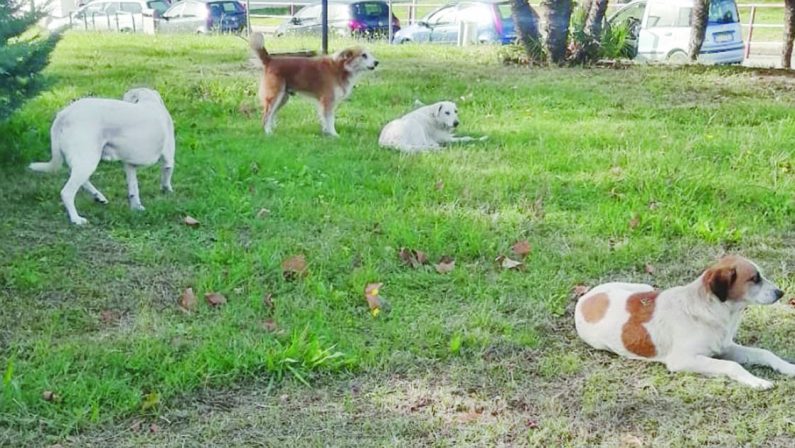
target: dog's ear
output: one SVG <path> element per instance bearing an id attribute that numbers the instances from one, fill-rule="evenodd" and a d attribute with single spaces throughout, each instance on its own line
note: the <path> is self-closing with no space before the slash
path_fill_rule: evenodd
<path id="1" fill-rule="evenodd" d="M 434 113 L 435 118 L 436 117 L 440 116 L 441 113 L 444 106 L 443 104 L 440 104 L 438 108 Z"/>
<path id="2" fill-rule="evenodd" d="M 704 279 L 704 283 L 708 290 L 718 298 L 722 302 L 726 301 L 729 297 L 729 293 L 736 280 L 737 276 L 736 267 L 721 267 L 711 268 L 705 272 Z"/>
<path id="3" fill-rule="evenodd" d="M 354 52 L 350 49 L 345 49 L 347 50 L 343 50 L 340 54 L 340 59 L 348 61 L 354 57 Z"/>

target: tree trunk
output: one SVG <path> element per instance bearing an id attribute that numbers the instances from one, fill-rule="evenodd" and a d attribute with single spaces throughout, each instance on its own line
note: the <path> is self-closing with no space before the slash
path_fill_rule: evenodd
<path id="1" fill-rule="evenodd" d="M 583 11 L 585 11 L 585 21 L 583 31 L 585 36 L 585 40 L 572 57 L 572 61 L 579 63 L 583 63 L 597 59 L 601 41 L 604 18 L 608 4 L 608 0 L 586 0 L 583 4 Z"/>
<path id="2" fill-rule="evenodd" d="M 795 0 L 785 0 L 784 46 L 783 47 L 781 64 L 783 68 L 791 69 L 791 63 L 793 47 L 793 39 L 795 36 Z"/>
<path id="3" fill-rule="evenodd" d="M 689 49 L 689 57 L 691 61 L 695 62 L 698 58 L 705 36 L 709 13 L 710 0 L 695 0 L 694 3 L 692 13 L 692 25 Z"/>
<path id="4" fill-rule="evenodd" d="M 529 5 L 528 0 L 512 0 L 511 5 L 512 16 L 517 36 L 525 51 L 531 64 L 542 62 L 543 53 L 541 45 L 541 40 L 538 25 L 539 21 L 539 17 L 533 8 Z"/>
<path id="5" fill-rule="evenodd" d="M 572 0 L 543 0 L 541 4 L 546 10 L 546 22 L 545 26 L 546 36 L 546 40 L 545 44 L 548 57 L 551 63 L 558 64 L 565 62 L 570 21 L 572 10 Z"/>

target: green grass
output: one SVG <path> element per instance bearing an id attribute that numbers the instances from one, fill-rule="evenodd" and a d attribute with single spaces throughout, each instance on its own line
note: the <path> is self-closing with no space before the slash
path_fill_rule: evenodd
<path id="1" fill-rule="evenodd" d="M 668 374 L 662 366 L 623 360 L 585 349 L 572 333 L 571 288 L 613 278 L 668 285 L 686 282 L 723 250 L 740 251 L 758 260 L 779 285 L 793 291 L 795 194 L 791 77 L 736 68 L 526 69 L 500 66 L 494 48 L 372 47 L 383 64 L 364 78 L 336 116 L 340 139 L 322 138 L 312 104 L 296 97 L 282 110 L 274 137 L 262 135 L 256 106 L 257 70 L 249 65 L 245 41 L 233 37 L 93 35 L 70 32 L 59 46 L 47 71 L 54 85 L 0 128 L 0 211 L 0 445 L 27 446 L 57 441 L 78 446 L 178 446 L 184 433 L 215 444 L 258 439 L 270 418 L 274 439 L 305 443 L 437 445 L 486 444 L 617 445 L 627 434 L 662 445 L 785 445 L 795 434 L 791 418 L 795 383 L 762 368 L 754 371 L 778 383 L 775 391 L 758 394 L 724 380 Z M 81 194 L 76 207 L 92 224 L 84 229 L 69 225 L 58 195 L 66 176 L 27 173 L 26 163 L 49 158 L 48 128 L 56 111 L 74 99 L 90 94 L 116 97 L 139 84 L 159 89 L 174 118 L 178 140 L 173 196 L 159 194 L 156 168 L 139 171 L 144 213 L 132 213 L 126 205 L 123 172 L 117 164 L 103 164 L 92 180 L 112 202 L 100 207 Z M 488 142 L 410 157 L 377 148 L 377 135 L 383 123 L 411 109 L 415 101 L 457 100 L 464 134 L 489 135 Z M 753 311 L 739 338 L 793 358 L 794 311 L 781 305 Z M 454 272 L 440 276 L 429 266 L 412 271 L 396 255 L 403 246 L 426 251 L 434 262 L 446 254 L 457 260 Z M 523 238 L 534 246 L 523 271 L 501 271 L 493 260 Z M 378 281 L 393 311 L 373 319 L 362 294 L 365 284 Z M 305 254 L 310 274 L 295 282 L 283 280 L 281 262 L 294 254 Z M 199 311 L 186 316 L 175 306 L 182 290 L 190 286 L 199 294 Z M 268 40 L 273 51 L 317 47 L 316 40 Z M 157 422 L 163 429 L 154 435 L 128 431 L 130 419 Z M 201 297 L 212 290 L 223 293 L 230 303 L 211 310 Z M 197 229 L 181 224 L 185 214 L 202 221 Z M 201 414 L 209 402 L 219 419 L 208 421 Z M 281 330 L 271 333 L 262 327 L 265 319 L 273 319 Z M 261 304 L 265 293 L 273 293 L 274 310 Z M 363 393 L 350 393 L 348 382 L 357 380 Z M 43 401 L 43 391 L 54 391 L 58 400 Z M 656 265 L 655 276 L 644 273 L 645 263 Z M 123 435 L 108 442 L 105 431 Z"/>

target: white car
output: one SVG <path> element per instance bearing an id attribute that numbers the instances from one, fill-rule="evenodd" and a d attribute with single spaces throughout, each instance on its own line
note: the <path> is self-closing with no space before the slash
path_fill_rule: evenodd
<path id="1" fill-rule="evenodd" d="M 167 0 L 124 0 L 120 1 L 102 0 L 94 0 L 80 7 L 67 17 L 53 18 L 47 24 L 47 28 L 51 31 L 66 27 L 85 30 L 136 32 L 141 32 L 143 28 L 143 11 L 150 11 L 156 18 L 170 6 Z"/>
<path id="2" fill-rule="evenodd" d="M 620 9 L 607 20 L 610 25 L 628 24 L 630 28 L 630 42 L 634 48 L 635 59 L 642 61 L 663 61 L 682 63 L 688 61 L 688 50 L 691 31 L 693 0 L 635 0 Z M 735 0 L 710 0 L 708 25 L 698 61 L 705 63 L 726 64 L 742 63 L 744 56 L 744 46 L 739 15 Z"/>

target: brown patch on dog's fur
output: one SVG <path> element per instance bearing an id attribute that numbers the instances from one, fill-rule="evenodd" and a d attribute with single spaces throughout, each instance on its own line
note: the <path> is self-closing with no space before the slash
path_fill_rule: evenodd
<path id="1" fill-rule="evenodd" d="M 609 299 L 607 293 L 599 293 L 587 298 L 582 304 L 581 311 L 586 322 L 591 323 L 599 322 L 605 315 L 609 305 Z"/>
<path id="2" fill-rule="evenodd" d="M 717 297 L 720 301 L 733 300 L 739 300 L 746 296 L 749 283 L 753 281 L 757 274 L 757 271 L 753 264 L 741 257 L 735 256 L 725 256 L 714 265 L 707 269 L 704 274 L 702 280 L 705 288 Z"/>
<path id="3" fill-rule="evenodd" d="M 630 315 L 629 320 L 622 326 L 622 342 L 627 350 L 639 356 L 650 358 L 656 356 L 656 348 L 647 329 L 643 325 L 651 320 L 654 312 L 656 299 L 660 292 L 656 290 L 654 291 L 632 294 L 627 300 L 626 309 Z"/>

